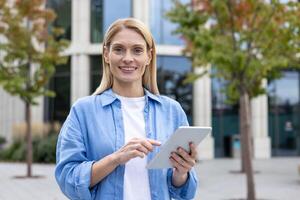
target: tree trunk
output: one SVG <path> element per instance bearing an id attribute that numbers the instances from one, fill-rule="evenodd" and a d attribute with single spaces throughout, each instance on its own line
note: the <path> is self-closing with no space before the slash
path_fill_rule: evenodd
<path id="1" fill-rule="evenodd" d="M 242 151 L 244 163 L 245 173 L 246 171 L 247 183 L 247 200 L 255 200 L 255 192 L 254 177 L 253 173 L 251 147 L 252 149 L 251 142 L 251 124 L 250 107 L 250 103 L 249 96 L 247 92 L 243 91 L 242 93 L 241 91 L 240 102 L 240 127 L 241 133 Z"/>
<path id="2" fill-rule="evenodd" d="M 31 128 L 31 107 L 29 103 L 27 101 L 25 104 L 26 123 L 26 140 L 27 144 L 26 148 L 26 152 L 27 170 L 27 177 L 32 177 L 32 172 L 31 168 L 32 164 L 32 145 Z"/>
<path id="3" fill-rule="evenodd" d="M 246 156 L 245 158 L 245 153 L 247 150 L 245 148 L 245 144 L 244 140 L 245 142 L 244 135 L 246 134 L 243 134 L 245 129 L 244 128 L 242 125 L 242 117 L 244 113 L 242 113 L 241 104 L 239 110 L 240 125 L 239 123 L 240 127 L 239 125 L 240 140 L 241 150 L 240 148 L 241 154 L 241 173 L 246 173 L 245 164 L 246 160 L 245 162 Z"/>

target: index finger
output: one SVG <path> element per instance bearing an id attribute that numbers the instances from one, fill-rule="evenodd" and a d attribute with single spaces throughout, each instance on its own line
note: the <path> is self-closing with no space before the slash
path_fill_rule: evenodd
<path id="1" fill-rule="evenodd" d="M 155 140 L 150 139 L 146 138 L 148 139 L 139 139 L 139 140 L 138 142 L 146 148 L 147 148 L 148 151 L 153 151 L 153 146 L 159 146 L 160 144 L 160 142 Z"/>
<path id="2" fill-rule="evenodd" d="M 148 140 L 152 145 L 156 146 L 160 146 L 161 144 L 161 142 L 160 141 L 147 138 L 147 142 Z"/>

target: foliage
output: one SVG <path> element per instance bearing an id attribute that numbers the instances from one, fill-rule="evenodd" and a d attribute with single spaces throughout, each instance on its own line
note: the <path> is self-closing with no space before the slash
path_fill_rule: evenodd
<path id="1" fill-rule="evenodd" d="M 52 27 L 49 31 L 50 24 L 54 21 L 56 16 L 53 11 L 44 7 L 45 0 L 15 0 L 10 4 L 4 0 L 0 0 L 0 61 L 0 83 L 7 92 L 18 96 L 25 102 L 31 104 L 36 104 L 35 98 L 42 95 L 54 96 L 54 93 L 46 88 L 48 82 L 55 71 L 55 66 L 66 62 L 66 57 L 60 54 L 67 46 L 68 42 L 62 39 L 56 40 L 57 37 L 63 33 L 63 30 Z"/>
<path id="2" fill-rule="evenodd" d="M 232 102 L 237 102 L 240 96 L 242 90 L 247 92 L 251 98 L 259 95 L 265 92 L 261 84 L 263 79 L 271 80 L 280 77 L 280 71 L 284 69 L 288 69 L 292 67 L 299 67 L 300 37 L 300 3 L 296 2 L 290 2 L 284 5 L 277 0 L 268 1 L 260 0 L 193 0 L 191 4 L 181 4 L 178 0 L 174 0 L 174 8 L 167 15 L 171 21 L 179 24 L 175 33 L 182 35 L 186 42 L 185 54 L 191 56 L 192 62 L 194 67 L 202 67 L 213 66 L 216 70 L 211 71 L 211 75 L 222 79 L 227 83 L 226 90 L 226 94 Z M 193 81 L 195 78 L 189 78 Z"/>
<path id="3" fill-rule="evenodd" d="M 33 158 L 34 162 L 41 163 L 55 163 L 56 155 L 56 149 L 57 135 L 56 133 L 52 133 L 42 138 L 38 137 L 34 138 L 33 143 Z M 0 160 L 11 161 L 25 161 L 26 157 L 26 142 L 23 140 L 15 140 L 9 147 L 5 149 L 0 152 Z"/>
<path id="4" fill-rule="evenodd" d="M 57 134 L 50 134 L 45 138 L 38 140 L 33 146 L 33 160 L 36 162 L 51 163 L 55 163 L 56 157 L 56 148 L 57 138 Z"/>
<path id="5" fill-rule="evenodd" d="M 2 136 L 0 136 L 0 149 L 2 145 L 6 143 L 6 138 Z"/>

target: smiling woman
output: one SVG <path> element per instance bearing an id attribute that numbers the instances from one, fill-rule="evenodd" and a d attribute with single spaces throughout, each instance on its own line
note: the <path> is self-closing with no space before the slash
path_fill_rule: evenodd
<path id="1" fill-rule="evenodd" d="M 143 87 L 147 89 L 154 94 L 159 94 L 156 77 L 156 51 L 154 41 L 152 36 L 150 32 L 145 25 L 135 19 L 131 18 L 127 18 L 128 20 L 118 20 L 110 26 L 107 32 L 103 42 L 103 50 L 104 54 L 103 59 L 104 66 L 103 67 L 103 76 L 100 85 L 95 92 L 95 94 L 98 94 L 109 88 L 113 87 L 113 75 L 111 70 L 114 68 L 110 66 L 110 64 L 117 65 L 119 68 L 118 64 L 124 65 L 123 68 L 127 66 L 134 65 L 140 65 L 135 67 L 139 67 L 138 71 L 142 71 L 142 81 L 140 86 L 140 90 Z M 119 63 L 115 63 L 119 57 Z M 123 62 L 124 63 L 120 63 L 121 57 Z M 127 63 L 130 62 L 130 65 Z"/>
<path id="2" fill-rule="evenodd" d="M 191 142 L 189 151 L 175 149 L 170 155 L 170 162 L 172 167 L 168 169 L 148 170 L 146 165 L 158 151 L 157 147 L 163 142 L 180 126 L 188 126 L 186 115 L 178 102 L 167 97 L 159 95 L 156 77 L 157 70 L 156 65 L 156 54 L 154 41 L 152 35 L 143 23 L 135 19 L 127 18 L 115 21 L 108 29 L 103 42 L 103 75 L 100 85 L 92 96 L 81 98 L 72 107 L 70 113 L 61 130 L 57 144 L 57 164 L 55 172 L 56 179 L 62 191 L 71 199 L 95 199 L 136 200 L 141 199 L 145 200 L 156 199 L 162 200 L 179 199 L 191 199 L 195 196 L 197 185 L 197 179 L 193 167 L 198 154 L 195 145 Z"/>

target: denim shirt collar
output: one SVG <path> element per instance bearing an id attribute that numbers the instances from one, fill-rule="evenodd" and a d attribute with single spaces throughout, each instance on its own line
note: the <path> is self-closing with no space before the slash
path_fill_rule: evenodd
<path id="1" fill-rule="evenodd" d="M 117 98 L 116 94 L 115 94 L 111 88 L 110 88 L 101 93 L 99 97 L 101 101 L 102 106 L 104 107 L 108 105 L 113 103 Z M 159 95 L 157 95 L 153 94 L 146 89 L 144 87 L 144 91 L 146 98 L 147 96 L 146 102 L 149 99 L 153 100 L 159 103 L 161 103 L 161 101 Z"/>

